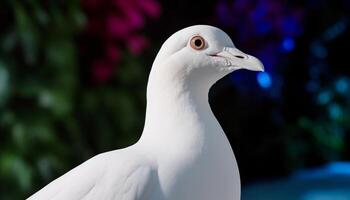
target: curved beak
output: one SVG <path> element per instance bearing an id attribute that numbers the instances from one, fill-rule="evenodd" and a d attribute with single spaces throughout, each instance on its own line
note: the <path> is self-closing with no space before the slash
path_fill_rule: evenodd
<path id="1" fill-rule="evenodd" d="M 211 56 L 215 56 L 225 58 L 227 67 L 234 67 L 235 70 L 240 69 L 245 69 L 255 71 L 264 71 L 264 67 L 260 60 L 256 58 L 255 57 L 244 53 L 236 48 L 229 47 L 225 47 L 222 51 L 216 54 L 215 54 Z"/>

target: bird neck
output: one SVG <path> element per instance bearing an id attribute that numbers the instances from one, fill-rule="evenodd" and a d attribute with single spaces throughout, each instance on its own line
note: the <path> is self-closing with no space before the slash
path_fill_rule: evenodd
<path id="1" fill-rule="evenodd" d="M 187 77 L 182 74 L 176 73 L 159 73 L 159 71 L 151 71 L 147 88 L 147 104 L 145 125 L 142 137 L 145 138 L 151 138 L 158 140 L 173 142 L 176 140 L 184 141 L 184 137 L 188 141 L 194 141 L 205 137 L 204 133 L 208 124 L 217 123 L 215 118 L 211 110 L 208 100 L 208 94 L 210 87 L 210 83 L 204 83 L 205 78 L 198 74 L 197 77 Z"/>

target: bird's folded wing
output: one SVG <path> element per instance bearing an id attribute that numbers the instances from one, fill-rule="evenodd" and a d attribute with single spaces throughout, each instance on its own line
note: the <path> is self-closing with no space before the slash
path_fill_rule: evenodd
<path id="1" fill-rule="evenodd" d="M 27 200 L 95 200 L 99 199 L 108 200 L 141 200 L 146 199 L 146 197 L 156 181 L 156 171 L 147 162 L 143 162 L 144 159 L 138 159 L 137 156 L 132 159 L 117 155 L 118 159 L 115 163 L 111 158 L 110 152 L 109 154 L 102 154 L 89 160 L 52 182 L 29 198 Z"/>
<path id="2" fill-rule="evenodd" d="M 98 178 L 103 172 L 101 168 L 106 164 L 103 156 L 95 156 L 87 161 L 68 172 L 55 180 L 43 188 L 27 199 L 28 200 L 47 200 L 60 199 L 59 197 L 63 194 L 68 193 L 72 195 L 66 200 L 75 199 L 80 199 L 93 188 Z"/>

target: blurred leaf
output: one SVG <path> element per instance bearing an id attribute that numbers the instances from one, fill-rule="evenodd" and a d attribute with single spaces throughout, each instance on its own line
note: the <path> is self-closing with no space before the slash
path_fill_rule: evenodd
<path id="1" fill-rule="evenodd" d="M 2 174 L 2 176 L 13 177 L 19 184 L 20 189 L 24 191 L 28 191 L 31 187 L 32 176 L 32 172 L 29 166 L 25 163 L 23 159 L 17 155 L 16 155 L 9 153 L 3 152 L 1 157 L 0 158 L 0 174 Z"/>
<path id="2" fill-rule="evenodd" d="M 6 125 L 7 126 L 13 124 L 15 121 L 15 114 L 13 112 L 6 110 L 2 112 L 0 116 L 0 124 Z"/>
<path id="3" fill-rule="evenodd" d="M 38 23 L 45 26 L 48 25 L 50 18 L 49 20 L 49 16 L 47 12 L 47 11 L 42 8 L 39 2 L 33 0 L 28 2 L 31 4 L 31 9 L 32 9 Z"/>
<path id="4" fill-rule="evenodd" d="M 17 123 L 12 127 L 12 134 L 13 140 L 16 145 L 16 148 L 20 149 L 20 148 L 24 149 L 26 145 L 26 141 L 29 139 L 25 137 L 25 132 L 23 124 Z"/>
<path id="5" fill-rule="evenodd" d="M 86 18 L 84 14 L 80 9 L 79 1 L 71 1 L 69 5 L 69 18 L 71 18 L 74 23 L 73 27 L 77 27 L 77 29 L 81 29 L 86 23 Z"/>
<path id="6" fill-rule="evenodd" d="M 10 83 L 9 78 L 9 74 L 4 64 L 0 61 L 0 107 L 2 107 L 5 103 L 8 98 L 9 92 Z"/>
<path id="7" fill-rule="evenodd" d="M 7 53 L 13 50 L 14 49 L 18 39 L 16 33 L 15 33 L 12 31 L 9 32 L 2 37 L 4 38 L 1 38 L 1 44 L 0 44 L 2 49 Z"/>
<path id="8" fill-rule="evenodd" d="M 47 155 L 43 155 L 37 162 L 37 164 L 39 171 L 40 175 L 47 181 L 49 181 L 53 179 L 55 174 L 54 171 L 57 169 L 64 169 L 64 165 L 62 161 L 61 163 L 56 157 Z"/>
<path id="9" fill-rule="evenodd" d="M 69 115 L 72 110 L 72 100 L 70 94 L 65 92 L 66 91 L 54 91 L 53 96 L 53 101 L 54 103 L 52 108 L 54 112 L 57 116 L 61 116 L 63 117 L 67 115 Z"/>
<path id="10" fill-rule="evenodd" d="M 38 50 L 37 52 L 38 40 L 38 35 L 34 22 L 33 22 L 31 17 L 26 11 L 20 2 L 16 1 L 13 1 L 14 9 L 15 16 L 17 29 L 24 52 L 24 57 L 27 64 L 32 64 L 36 61 Z"/>
<path id="11" fill-rule="evenodd" d="M 62 41 L 61 42 L 59 38 L 55 39 L 51 39 L 53 40 L 49 41 L 47 47 L 46 46 L 47 52 L 47 63 L 51 65 L 53 67 L 59 68 L 66 72 L 67 74 L 67 68 L 71 66 L 71 65 L 75 60 L 74 55 L 75 55 L 73 50 L 74 48 L 71 42 L 69 41 Z M 66 76 L 61 76 L 64 77 Z"/>

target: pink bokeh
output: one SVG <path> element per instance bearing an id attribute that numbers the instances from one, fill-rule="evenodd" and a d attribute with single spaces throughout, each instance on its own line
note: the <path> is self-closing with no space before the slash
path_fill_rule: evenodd
<path id="1" fill-rule="evenodd" d="M 149 41 L 146 36 L 142 35 L 140 32 L 145 26 L 148 19 L 154 19 L 159 17 L 161 13 L 161 8 L 159 3 L 155 0 L 82 0 L 82 4 L 87 16 L 87 23 L 85 31 L 89 38 L 97 39 L 95 40 L 103 43 L 99 45 L 103 49 L 99 52 L 106 52 L 101 54 L 96 54 L 96 57 L 91 58 L 92 67 L 91 68 L 92 78 L 98 82 L 105 82 L 112 78 L 115 70 L 122 58 L 120 52 L 126 50 L 134 55 L 138 55 L 142 53 L 144 49 L 148 47 Z M 91 46 L 91 50 L 92 52 L 96 51 L 96 46 Z"/>

